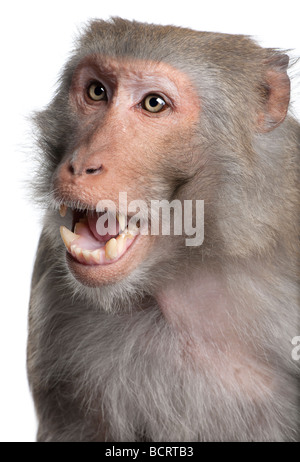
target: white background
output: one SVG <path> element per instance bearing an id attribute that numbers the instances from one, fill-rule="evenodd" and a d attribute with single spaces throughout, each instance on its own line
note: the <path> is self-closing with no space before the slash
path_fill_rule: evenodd
<path id="1" fill-rule="evenodd" d="M 26 377 L 25 364 L 27 325 L 27 309 L 31 274 L 40 226 L 40 213 L 29 201 L 24 181 L 29 179 L 32 165 L 29 159 L 32 139 L 28 117 L 32 112 L 45 106 L 52 97 L 59 72 L 68 55 L 77 32 L 89 18 L 108 18 L 113 15 L 149 22 L 187 26 L 195 29 L 252 35 L 264 46 L 292 49 L 294 56 L 300 56 L 299 0 L 272 1 L 266 0 L 218 0 L 185 0 L 180 2 L 159 0 L 140 1 L 120 0 L 49 1 L 13 0 L 0 3 L 0 62 L 1 96 L 0 181 L 2 206 L 0 230 L 1 234 L 1 264 L 0 347 L 1 356 L 0 403 L 0 442 L 27 442 L 35 440 L 36 422 Z M 293 98 L 296 115 L 300 116 L 300 85 L 293 79 Z M 291 71 L 294 76 L 299 72 L 299 64 Z"/>

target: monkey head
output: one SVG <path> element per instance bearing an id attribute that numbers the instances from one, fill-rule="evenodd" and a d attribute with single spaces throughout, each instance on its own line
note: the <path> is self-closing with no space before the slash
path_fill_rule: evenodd
<path id="1" fill-rule="evenodd" d="M 285 119 L 289 98 L 289 80 L 286 73 L 288 59 L 273 50 L 265 50 L 243 36 L 238 41 L 230 36 L 196 32 L 174 27 L 143 26 L 143 35 L 139 34 L 140 23 L 114 19 L 109 22 L 93 21 L 79 40 L 78 45 L 63 72 L 59 89 L 52 103 L 36 117 L 42 154 L 39 173 L 36 183 L 38 194 L 47 204 L 47 227 L 61 259 L 65 260 L 70 272 L 81 285 L 92 287 L 109 286 L 127 280 L 134 274 L 135 285 L 142 277 L 143 285 L 161 281 L 193 259 L 208 258 L 212 261 L 218 255 L 258 252 L 261 246 L 265 248 L 266 234 L 262 227 L 253 231 L 242 217 L 239 223 L 222 210 L 222 198 L 230 194 L 234 200 L 240 194 L 241 186 L 252 179 L 257 157 L 254 147 L 256 137 L 265 136 Z M 152 201 L 205 200 L 205 238 L 202 246 L 188 248 L 181 236 L 152 235 L 149 209 Z M 142 201 L 149 208 L 140 213 L 139 227 L 133 232 L 129 225 L 134 212 L 121 208 L 119 197 L 126 192 L 128 203 Z M 114 215 L 105 233 L 100 234 L 98 225 L 106 212 L 106 219 Z M 239 238 L 229 245 L 225 234 L 219 230 L 226 229 L 229 235 L 242 236 L 243 249 Z M 58 232 L 59 226 L 66 249 L 66 258 Z M 220 58 L 220 40 L 223 40 L 223 54 Z M 228 178 L 236 178 L 228 190 Z M 242 51 L 246 43 L 247 57 Z M 110 205 L 102 207 L 106 200 Z M 58 208 L 63 218 L 58 217 Z"/>

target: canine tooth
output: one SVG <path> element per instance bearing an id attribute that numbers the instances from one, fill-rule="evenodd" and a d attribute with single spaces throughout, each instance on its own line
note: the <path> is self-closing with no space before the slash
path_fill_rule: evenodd
<path id="1" fill-rule="evenodd" d="M 117 244 L 117 240 L 114 238 L 112 238 L 106 243 L 105 248 L 105 254 L 106 258 L 112 260 L 116 258 L 118 254 Z"/>
<path id="2" fill-rule="evenodd" d="M 74 233 L 64 226 L 61 226 L 60 229 L 60 233 L 63 241 L 67 249 L 70 250 L 71 245 L 73 241 L 79 238 L 80 236 Z"/>
<path id="3" fill-rule="evenodd" d="M 125 229 L 126 225 L 126 219 L 125 215 L 117 213 L 117 215 L 116 216 L 119 223 L 120 231 L 121 232 Z"/>
<path id="4" fill-rule="evenodd" d="M 116 238 L 117 243 L 117 247 L 118 255 L 119 255 L 123 252 L 126 240 L 125 236 L 123 233 Z"/>
<path id="5" fill-rule="evenodd" d="M 87 226 L 86 226 L 85 222 L 78 222 L 75 224 L 74 231 L 75 233 L 79 233 L 80 231 L 81 230 L 86 229 Z"/>
<path id="6" fill-rule="evenodd" d="M 61 217 L 65 217 L 67 212 L 68 208 L 66 205 L 62 204 L 60 207 L 59 212 Z"/>

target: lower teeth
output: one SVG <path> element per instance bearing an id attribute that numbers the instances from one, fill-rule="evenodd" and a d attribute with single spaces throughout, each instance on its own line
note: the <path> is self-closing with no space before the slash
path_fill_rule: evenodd
<path id="1" fill-rule="evenodd" d="M 127 230 L 115 238 L 112 238 L 107 241 L 105 245 L 95 250 L 89 250 L 81 248 L 77 243 L 81 236 L 80 232 L 87 228 L 87 223 L 82 220 L 75 224 L 74 233 L 64 226 L 59 227 L 62 239 L 69 253 L 71 253 L 76 259 L 82 263 L 93 264 L 99 264 L 116 259 L 116 258 L 121 256 L 125 248 L 126 239 L 132 239 L 135 237 Z"/>

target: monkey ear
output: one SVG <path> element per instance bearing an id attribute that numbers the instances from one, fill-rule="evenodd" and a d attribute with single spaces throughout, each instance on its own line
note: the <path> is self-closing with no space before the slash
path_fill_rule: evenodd
<path id="1" fill-rule="evenodd" d="M 290 80 L 287 74 L 287 70 L 289 62 L 289 58 L 286 54 L 273 57 L 267 61 L 266 71 L 264 76 L 263 93 L 263 106 L 258 115 L 258 130 L 261 132 L 267 132 L 272 130 L 283 122 L 287 114 L 290 97 Z"/>

